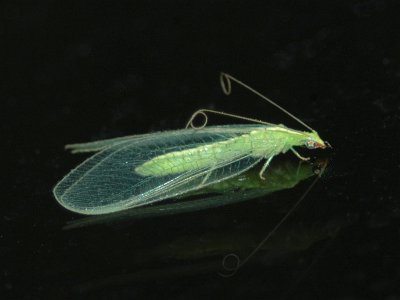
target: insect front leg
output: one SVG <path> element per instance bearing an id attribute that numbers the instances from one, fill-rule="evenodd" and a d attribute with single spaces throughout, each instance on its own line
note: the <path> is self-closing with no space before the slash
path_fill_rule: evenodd
<path id="1" fill-rule="evenodd" d="M 300 159 L 306 161 L 310 159 L 310 157 L 305 157 L 301 156 L 293 147 L 289 149 Z"/>
<path id="2" fill-rule="evenodd" d="M 264 178 L 263 173 L 265 172 L 271 161 L 274 156 L 270 156 L 272 157 L 269 157 L 263 166 L 260 172 L 259 173 L 260 178 L 263 180 L 265 180 L 265 176 Z M 266 156 L 265 158 L 267 158 Z"/>

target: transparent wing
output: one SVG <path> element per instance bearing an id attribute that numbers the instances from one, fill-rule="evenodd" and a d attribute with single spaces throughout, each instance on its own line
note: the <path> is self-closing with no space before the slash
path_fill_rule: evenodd
<path id="1" fill-rule="evenodd" d="M 232 177 L 247 170 L 260 161 L 261 158 L 252 157 L 248 153 L 237 151 L 225 160 L 220 160 L 213 166 L 195 168 L 185 172 L 163 176 L 141 176 L 134 172 L 136 167 L 153 158 L 174 151 L 180 151 L 203 145 L 222 141 L 239 136 L 256 128 L 261 128 L 257 125 L 236 125 L 234 126 L 221 126 L 207 127 L 203 129 L 187 129 L 148 134 L 117 139 L 101 141 L 103 146 L 98 148 L 99 152 L 89 158 L 72 171 L 57 184 L 53 191 L 56 198 L 67 209 L 84 214 L 103 214 L 122 210 L 151 203 L 174 196 Z M 93 143 L 79 144 L 74 146 L 85 145 L 80 149 L 90 148 L 90 144 L 100 145 L 98 141 Z"/>
<path id="2" fill-rule="evenodd" d="M 185 130 L 179 129 L 181 130 L 174 130 L 168 131 L 158 132 L 147 134 L 142 134 L 126 136 L 102 140 L 84 143 L 72 144 L 67 145 L 64 147 L 74 153 L 93 152 L 97 152 L 112 146 L 128 140 L 131 142 L 138 143 L 145 142 L 149 140 L 153 140 L 155 138 L 160 134 L 164 135 L 167 134 L 172 136 L 176 135 L 180 135 Z M 262 127 L 269 127 L 269 126 L 249 124 L 241 125 L 234 125 L 212 126 L 206 127 L 202 129 L 195 129 L 200 133 L 205 134 L 209 133 L 211 134 L 215 133 L 228 134 L 232 133 L 233 135 L 243 134 L 255 129 Z M 186 129 L 189 130 L 194 130 L 192 129 Z"/>

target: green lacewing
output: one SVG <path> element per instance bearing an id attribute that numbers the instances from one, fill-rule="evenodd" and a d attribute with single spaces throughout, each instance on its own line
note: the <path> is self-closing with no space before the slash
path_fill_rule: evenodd
<path id="1" fill-rule="evenodd" d="M 231 94 L 231 80 L 259 96 L 284 112 L 311 131 L 302 131 L 291 129 L 283 125 L 278 125 L 254 119 L 218 111 L 203 109 L 199 110 L 192 115 L 185 129 L 166 131 L 128 136 L 85 143 L 65 145 L 73 153 L 96 152 L 68 174 L 54 187 L 53 193 L 57 201 L 67 209 L 82 214 L 96 215 L 110 213 L 153 203 L 187 193 L 233 177 L 250 169 L 264 159 L 265 162 L 259 173 L 260 178 L 267 179 L 266 171 L 271 161 L 276 155 L 290 151 L 303 160 L 308 160 L 297 152 L 293 147 L 302 146 L 313 149 L 330 147 L 329 143 L 323 141 L 316 131 L 277 104 L 229 74 L 221 73 L 220 78 L 221 85 L 225 94 Z M 207 126 L 207 112 L 252 122 L 255 124 Z M 198 114 L 206 118 L 202 126 L 196 127 L 193 122 Z"/>

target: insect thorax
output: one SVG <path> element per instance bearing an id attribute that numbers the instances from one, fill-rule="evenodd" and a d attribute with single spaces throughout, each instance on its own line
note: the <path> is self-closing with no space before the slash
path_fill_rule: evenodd
<path id="1" fill-rule="evenodd" d="M 280 153 L 284 153 L 294 146 L 298 146 L 303 144 L 304 136 L 302 132 L 296 131 L 285 127 L 277 126 L 273 126 L 275 127 L 270 127 L 254 130 L 250 133 L 249 137 L 251 141 L 253 148 L 252 152 L 254 156 L 258 156 L 269 157 Z"/>

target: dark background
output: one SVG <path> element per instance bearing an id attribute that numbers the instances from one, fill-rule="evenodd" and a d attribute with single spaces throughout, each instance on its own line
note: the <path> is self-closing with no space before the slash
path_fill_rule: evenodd
<path id="1" fill-rule="evenodd" d="M 272 299 L 400 299 L 400 203 L 398 190 L 400 165 L 398 144 L 400 112 L 400 6 L 398 1 L 371 0 L 363 1 L 80 1 L 72 2 L 48 1 L 27 5 L 12 2 L 0 4 L 1 71 L 0 90 L 2 157 L 2 197 L 0 244 L 0 288 L 7 299 L 41 299 L 45 297 L 113 299 L 178 299 L 201 298 Z M 215 108 L 297 128 L 301 127 L 282 113 L 236 86 L 232 96 L 226 97 L 220 91 L 218 76 L 220 71 L 229 72 L 279 103 L 314 128 L 335 147 L 328 168 L 301 206 L 269 243 L 270 251 L 261 251 L 231 278 L 218 276 L 224 255 L 241 250 L 243 255 L 250 252 L 279 220 L 290 205 L 279 208 L 278 201 L 255 200 L 240 204 L 175 216 L 97 225 L 74 230 L 63 230 L 64 223 L 81 217 L 60 207 L 50 192 L 56 182 L 86 156 L 72 156 L 63 150 L 64 144 L 159 130 L 182 128 L 192 112 L 201 107 Z M 297 199 L 307 187 L 310 182 L 279 194 L 286 199 Z M 326 231 L 315 235 L 315 229 L 330 228 Z M 299 242 L 292 245 L 288 241 L 298 238 Z"/>

